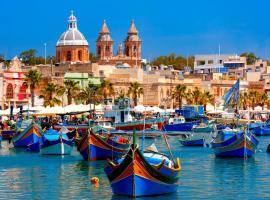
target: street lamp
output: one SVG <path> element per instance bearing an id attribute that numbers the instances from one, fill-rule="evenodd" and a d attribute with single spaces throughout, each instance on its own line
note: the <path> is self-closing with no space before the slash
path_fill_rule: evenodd
<path id="1" fill-rule="evenodd" d="M 45 66 L 46 64 L 46 51 L 47 49 L 46 48 L 47 44 L 45 42 L 44 45 L 44 54 Z"/>

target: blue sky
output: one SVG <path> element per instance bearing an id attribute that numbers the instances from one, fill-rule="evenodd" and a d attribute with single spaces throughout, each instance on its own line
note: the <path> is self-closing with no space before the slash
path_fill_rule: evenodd
<path id="1" fill-rule="evenodd" d="M 206 0 L 188 0 L 184 1 L 180 0 L 170 0 L 166 1 L 152 0 L 117 0 L 113 1 L 101 0 L 48 0 L 44 1 L 38 0 L 1 0 L 1 16 L 0 43 L 0 53 L 5 54 L 8 59 L 16 55 L 22 51 L 31 48 L 37 49 L 39 55 L 44 55 L 44 43 L 47 43 L 47 55 L 54 55 L 55 51 L 55 45 L 59 37 L 67 28 L 67 19 L 72 9 L 78 20 L 78 27 L 87 39 L 90 45 L 90 51 L 95 53 L 95 42 L 103 20 L 105 19 L 115 42 L 114 51 L 125 38 L 132 19 L 134 19 L 141 38 L 143 42 L 142 47 L 143 57 L 149 59 L 161 55 L 166 55 L 173 52 L 177 54 L 186 55 L 218 53 L 218 46 L 221 45 L 221 53 L 235 53 L 239 54 L 245 51 L 251 51 L 263 58 L 270 58 L 270 14 L 269 16 L 270 0 L 264 0 L 257 1 L 247 0 L 222 0 L 218 1 Z"/>

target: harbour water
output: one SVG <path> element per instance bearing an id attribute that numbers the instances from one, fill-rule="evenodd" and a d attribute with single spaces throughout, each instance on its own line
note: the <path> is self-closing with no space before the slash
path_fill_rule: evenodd
<path id="1" fill-rule="evenodd" d="M 0 150 L 0 199 L 100 199 L 104 200 L 109 199 L 130 199 L 126 197 L 113 195 L 108 180 L 103 171 L 106 161 L 100 161 L 92 162 L 83 161 L 80 155 L 75 148 L 71 156 L 43 156 L 36 153 L 32 153 L 22 150 L 8 149 L 6 141 L 3 141 Z M 260 142 L 257 152 L 253 158 L 243 159 L 232 158 L 226 159 L 216 158 L 210 148 L 194 147 L 182 147 L 175 137 L 171 137 L 169 141 L 175 157 L 179 156 L 181 160 L 182 170 L 177 193 L 155 197 L 139 198 L 142 199 L 200 199 L 270 199 L 270 175 L 269 171 L 270 161 L 270 154 L 266 154 L 266 148 L 269 141 L 270 137 L 259 137 Z M 166 145 L 160 137 L 159 139 L 147 139 L 146 142 L 149 146 L 153 141 L 160 151 L 167 152 Z M 100 181 L 99 186 L 95 186 L 90 183 L 91 177 L 98 177 Z"/>

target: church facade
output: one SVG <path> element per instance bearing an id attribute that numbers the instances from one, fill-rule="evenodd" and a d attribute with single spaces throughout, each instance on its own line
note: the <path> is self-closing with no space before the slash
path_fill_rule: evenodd
<path id="1" fill-rule="evenodd" d="M 97 61 L 99 65 L 124 65 L 128 67 L 141 67 L 141 40 L 138 35 L 138 32 L 135 25 L 134 21 L 132 21 L 130 28 L 124 41 L 124 48 L 121 42 L 119 46 L 116 55 L 114 55 L 113 50 L 113 46 L 114 42 L 111 36 L 107 25 L 104 20 L 96 42 L 96 53 Z M 62 64 L 82 64 L 89 63 L 89 45 L 83 34 L 78 30 L 77 25 L 77 21 L 76 17 L 72 13 L 68 20 L 68 30 L 63 33 L 62 34 L 57 42 L 56 47 L 56 57 L 57 63 Z"/>

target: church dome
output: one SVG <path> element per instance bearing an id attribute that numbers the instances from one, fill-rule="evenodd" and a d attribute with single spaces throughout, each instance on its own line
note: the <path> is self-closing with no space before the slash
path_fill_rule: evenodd
<path id="1" fill-rule="evenodd" d="M 74 45 L 87 45 L 88 47 L 88 43 L 87 41 L 83 35 L 79 30 L 75 29 L 71 30 L 68 30 L 62 34 L 57 42 L 57 46 Z"/>
<path id="2" fill-rule="evenodd" d="M 83 35 L 77 28 L 77 21 L 76 17 L 72 13 L 70 17 L 68 19 L 68 30 L 63 33 L 62 34 L 57 42 L 56 46 L 62 46 L 79 45 L 83 45 L 88 46 L 88 42 L 87 41 Z"/>

